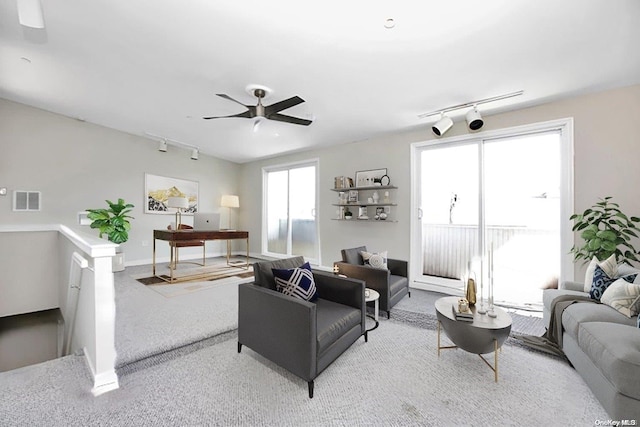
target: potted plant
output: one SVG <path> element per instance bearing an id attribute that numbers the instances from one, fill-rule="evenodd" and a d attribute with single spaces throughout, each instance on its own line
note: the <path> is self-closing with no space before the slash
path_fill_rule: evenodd
<path id="1" fill-rule="evenodd" d="M 87 209 L 88 213 L 87 217 L 92 221 L 89 227 L 99 230 L 99 237 L 101 238 L 106 234 L 109 241 L 119 244 L 126 242 L 128 239 L 128 233 L 131 227 L 129 220 L 134 218 L 128 215 L 135 205 L 125 203 L 123 199 L 118 199 L 117 204 L 106 199 L 109 209 Z M 113 258 L 113 271 L 120 271 L 124 270 L 124 255 L 121 251 L 117 251 L 116 257 Z"/>
<path id="2" fill-rule="evenodd" d="M 576 261 L 582 259 L 584 263 L 588 262 L 595 256 L 598 260 L 602 261 L 614 254 L 618 263 L 625 263 L 631 265 L 631 261 L 637 262 L 639 253 L 634 247 L 631 242 L 632 237 L 638 237 L 640 230 L 636 224 L 640 222 L 640 218 L 633 216 L 629 217 L 621 211 L 618 204 L 611 201 L 612 197 L 608 196 L 598 202 L 580 214 L 574 214 L 569 218 L 575 221 L 572 231 L 581 231 L 580 237 L 585 241 L 582 246 L 574 245 L 571 250 Z"/>

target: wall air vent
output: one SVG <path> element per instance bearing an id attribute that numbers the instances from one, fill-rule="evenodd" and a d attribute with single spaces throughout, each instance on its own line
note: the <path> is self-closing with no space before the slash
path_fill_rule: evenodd
<path id="1" fill-rule="evenodd" d="M 41 211 L 41 191 L 27 191 L 15 190 L 13 194 L 13 211 Z"/>

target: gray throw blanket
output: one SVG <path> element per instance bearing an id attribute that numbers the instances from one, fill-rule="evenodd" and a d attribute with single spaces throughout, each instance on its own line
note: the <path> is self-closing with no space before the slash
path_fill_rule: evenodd
<path id="1" fill-rule="evenodd" d="M 595 303 L 599 302 L 587 296 L 567 295 L 560 295 L 553 299 L 550 309 L 551 313 L 548 329 L 541 337 L 527 335 L 513 336 L 524 344 L 534 349 L 565 358 L 566 358 L 562 349 L 562 338 L 563 334 L 562 317 L 563 312 L 568 306 L 578 302 Z"/>

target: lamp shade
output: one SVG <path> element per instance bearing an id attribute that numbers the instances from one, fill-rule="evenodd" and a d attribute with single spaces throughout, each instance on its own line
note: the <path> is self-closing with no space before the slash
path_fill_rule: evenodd
<path id="1" fill-rule="evenodd" d="M 239 208 L 239 197 L 236 195 L 223 195 L 221 199 L 221 207 L 235 208 Z"/>
<path id="2" fill-rule="evenodd" d="M 169 197 L 168 199 L 167 206 L 171 208 L 183 208 L 185 209 L 189 207 L 189 201 L 187 197 Z"/>
<path id="3" fill-rule="evenodd" d="M 18 15 L 20 24 L 26 27 L 40 29 L 44 29 L 44 22 L 42 4 L 41 6 L 40 0 L 17 0 Z"/>

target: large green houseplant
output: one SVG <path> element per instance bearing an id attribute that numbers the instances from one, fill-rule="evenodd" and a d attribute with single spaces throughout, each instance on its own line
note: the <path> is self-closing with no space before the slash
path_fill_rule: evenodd
<path id="1" fill-rule="evenodd" d="M 125 203 L 123 199 L 118 199 L 117 204 L 106 199 L 109 209 L 87 209 L 88 213 L 88 218 L 93 221 L 90 225 L 91 228 L 99 230 L 99 238 L 106 234 L 109 241 L 119 244 L 128 241 L 128 233 L 131 227 L 129 220 L 134 218 L 128 215 L 135 205 Z"/>
<path id="2" fill-rule="evenodd" d="M 616 261 L 631 265 L 631 261 L 637 262 L 639 253 L 634 247 L 631 241 L 633 237 L 638 237 L 640 230 L 636 224 L 640 222 L 640 218 L 633 216 L 629 217 L 622 212 L 618 204 L 611 201 L 611 196 L 602 199 L 591 207 L 587 209 L 581 214 L 574 214 L 569 218 L 574 221 L 573 231 L 581 231 L 580 237 L 584 240 L 583 245 L 574 245 L 571 250 L 576 261 L 582 259 L 585 263 L 590 261 L 595 255 L 600 262 L 615 254 Z"/>

